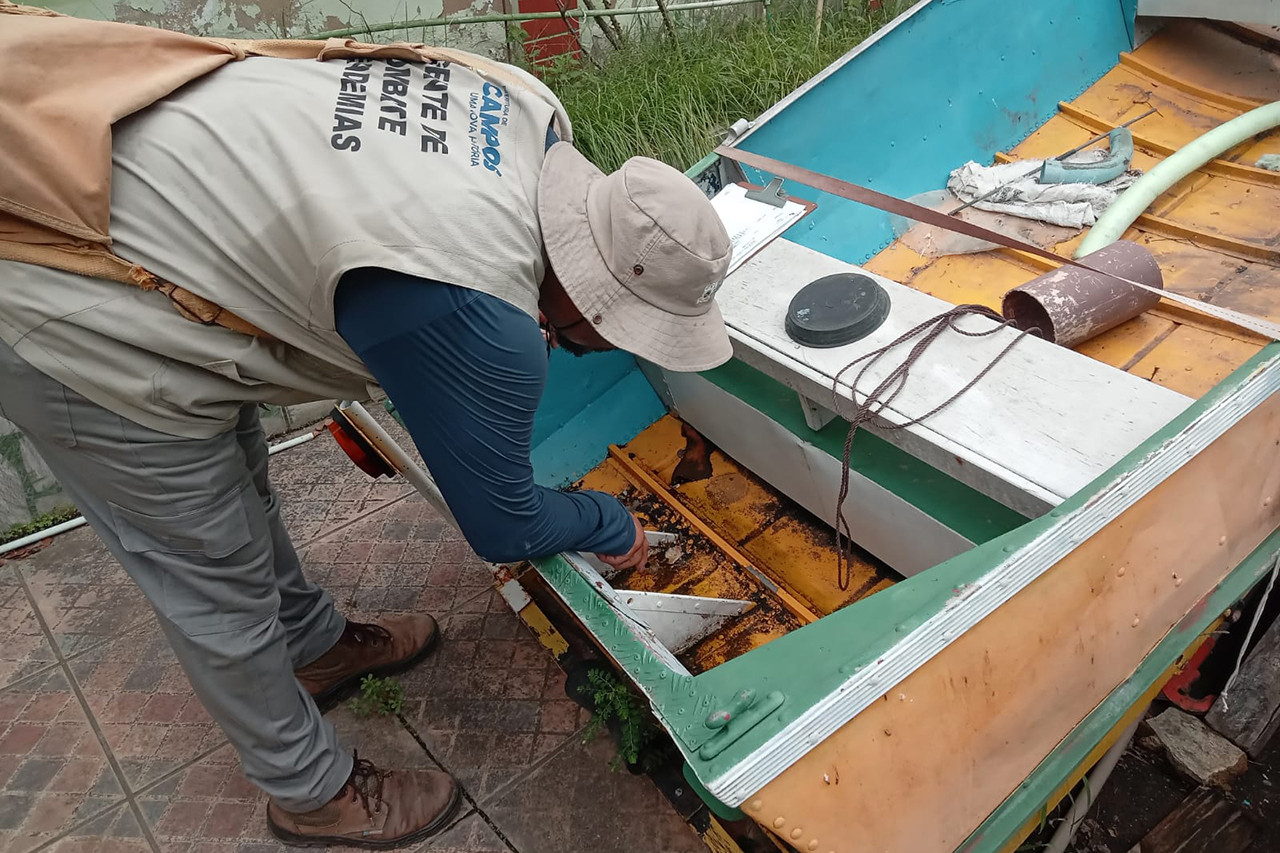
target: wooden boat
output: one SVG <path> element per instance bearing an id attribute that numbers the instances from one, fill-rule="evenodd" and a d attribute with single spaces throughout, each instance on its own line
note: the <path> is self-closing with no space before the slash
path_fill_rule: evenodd
<path id="1" fill-rule="evenodd" d="M 999 304 L 1004 293 L 1052 268 L 1053 262 L 1010 249 L 928 258 L 897 237 L 886 213 L 796 185 L 817 209 L 728 278 L 718 297 L 734 336 L 735 361 L 702 375 L 672 375 L 621 355 L 556 360 L 535 435 L 534 465 L 545 483 L 574 483 L 619 494 L 658 530 L 679 533 L 679 544 L 657 547 L 650 570 L 607 578 L 583 555 L 565 554 L 502 574 L 504 596 L 559 654 L 584 637 L 641 693 L 683 757 L 686 776 L 716 817 L 702 828 L 715 849 L 731 850 L 734 821 L 751 820 L 780 843 L 808 853 L 1012 851 L 1077 783 L 1236 602 L 1272 569 L 1280 543 L 1280 344 L 1167 300 L 1073 351 L 1028 337 L 954 405 L 913 427 L 891 430 L 959 389 L 1016 333 L 1008 328 L 982 339 L 945 338 L 916 366 L 899 400 L 852 440 L 846 514 L 854 542 L 847 578 L 838 578 L 833 516 L 842 470 L 849 388 L 832 380 L 852 359 L 955 303 Z M 1216 125 L 1280 96 L 1280 44 L 1257 31 L 1198 21 L 1137 19 L 1132 3 L 1103 0 L 925 0 L 762 115 L 732 145 L 902 197 L 940 188 L 961 163 L 1052 156 L 1155 106 L 1158 112 L 1133 125 L 1134 167 L 1146 170 Z M 1259 155 L 1280 153 L 1280 134 L 1271 131 L 1214 158 L 1160 197 L 1125 234 L 1155 255 L 1168 291 L 1280 321 L 1280 174 L 1256 167 Z M 830 350 L 799 347 L 782 329 L 787 304 L 800 287 L 824 275 L 855 270 L 873 276 L 890 295 L 889 320 L 867 340 Z M 711 195 L 741 177 L 762 185 L 770 177 L 713 154 L 689 172 Z M 1052 248 L 1068 256 L 1081 237 L 1075 233 Z"/>

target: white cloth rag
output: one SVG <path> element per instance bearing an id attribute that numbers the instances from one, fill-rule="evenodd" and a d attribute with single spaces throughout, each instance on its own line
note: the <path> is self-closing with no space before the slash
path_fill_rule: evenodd
<path id="1" fill-rule="evenodd" d="M 1139 172 L 1129 171 L 1104 184 L 1039 184 L 1038 176 L 1043 160 L 1026 160 L 984 167 L 971 161 L 952 172 L 947 183 L 948 189 L 965 203 L 999 188 L 992 196 L 972 206 L 979 209 L 1002 213 L 1078 229 L 1094 224 L 1099 216 L 1138 176 Z M 1066 162 L 1095 162 L 1107 156 L 1106 150 L 1090 150 L 1070 158 Z"/>

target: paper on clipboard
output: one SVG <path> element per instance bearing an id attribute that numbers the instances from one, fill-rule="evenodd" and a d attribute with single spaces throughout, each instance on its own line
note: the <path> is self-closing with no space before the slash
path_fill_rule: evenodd
<path id="1" fill-rule="evenodd" d="M 745 193 L 751 188 L 739 183 L 733 183 L 724 187 L 712 200 L 712 205 L 721 219 L 730 237 L 732 249 L 729 273 L 733 272 L 766 245 L 814 209 L 814 204 L 788 198 L 781 207 L 747 198 Z"/>

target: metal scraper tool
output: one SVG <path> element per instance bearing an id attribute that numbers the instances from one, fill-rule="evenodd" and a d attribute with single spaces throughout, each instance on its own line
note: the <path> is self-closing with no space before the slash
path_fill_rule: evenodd
<path id="1" fill-rule="evenodd" d="M 650 547 L 658 547 L 675 545 L 679 543 L 679 534 L 668 532 L 645 530 L 646 539 Z"/>

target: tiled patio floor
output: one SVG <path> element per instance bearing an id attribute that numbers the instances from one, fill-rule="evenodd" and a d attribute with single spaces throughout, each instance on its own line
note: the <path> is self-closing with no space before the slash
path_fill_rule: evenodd
<path id="1" fill-rule="evenodd" d="M 400 679 L 406 690 L 405 725 L 392 718 L 359 721 L 343 706 L 328 713 L 348 746 L 388 768 L 443 766 L 463 782 L 467 801 L 451 828 L 417 849 L 463 853 L 698 853 L 706 849 L 648 780 L 608 769 L 613 747 L 607 740 L 583 743 L 584 713 L 564 696 L 562 672 L 491 588 L 488 570 L 453 530 L 403 484 L 370 480 L 351 465 L 327 435 L 272 458 L 272 477 L 285 498 L 285 515 L 310 576 L 330 590 L 344 612 L 363 617 L 391 611 L 426 610 L 440 618 L 445 638 L 434 655 Z M 265 830 L 265 797 L 241 777 L 237 758 L 190 690 L 145 601 L 91 530 L 84 528 L 62 536 L 31 557 L 0 563 L 0 836 L 0 853 L 135 853 L 269 853 L 283 849 Z"/>

